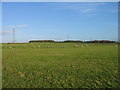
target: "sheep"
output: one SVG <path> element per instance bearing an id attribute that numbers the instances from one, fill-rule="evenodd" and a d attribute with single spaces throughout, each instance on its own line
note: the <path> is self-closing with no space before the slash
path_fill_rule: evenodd
<path id="1" fill-rule="evenodd" d="M 13 47 L 9 47 L 7 48 L 11 48 Z"/>
<path id="2" fill-rule="evenodd" d="M 55 46 L 51 46 L 51 48 L 55 48 Z"/>
<path id="3" fill-rule="evenodd" d="M 13 47 L 8 47 L 8 48 L 13 50 L 15 48 Z"/>
<path id="4" fill-rule="evenodd" d="M 80 45 L 83 47 L 85 45 Z"/>
<path id="5" fill-rule="evenodd" d="M 78 45 L 74 45 L 74 47 L 80 47 Z"/>
<path id="6" fill-rule="evenodd" d="M 35 48 L 35 46 L 31 46 L 34 48 Z"/>
<path id="7" fill-rule="evenodd" d="M 47 46 L 47 48 L 50 48 L 50 46 Z"/>
<path id="8" fill-rule="evenodd" d="M 87 43 L 85 46 L 89 46 Z"/>
<path id="9" fill-rule="evenodd" d="M 64 46 L 61 47 L 64 48 Z"/>
<path id="10" fill-rule="evenodd" d="M 32 45 L 32 48 L 34 48 L 36 47 Z"/>

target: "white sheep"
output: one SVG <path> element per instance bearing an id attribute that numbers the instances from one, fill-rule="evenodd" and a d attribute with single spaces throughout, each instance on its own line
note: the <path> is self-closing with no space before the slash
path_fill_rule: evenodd
<path id="1" fill-rule="evenodd" d="M 87 43 L 86 46 L 89 46 Z"/>
<path id="2" fill-rule="evenodd" d="M 80 45 L 83 47 L 85 45 Z"/>
<path id="3" fill-rule="evenodd" d="M 80 47 L 78 45 L 74 45 L 74 47 Z"/>
<path id="4" fill-rule="evenodd" d="M 50 46 L 47 46 L 47 48 L 50 48 Z"/>

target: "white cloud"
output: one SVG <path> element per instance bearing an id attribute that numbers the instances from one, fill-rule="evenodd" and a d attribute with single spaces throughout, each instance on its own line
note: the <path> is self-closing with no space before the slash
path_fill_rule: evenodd
<path id="1" fill-rule="evenodd" d="M 27 27 L 29 25 L 9 25 L 10 28 L 18 28 Z"/>
<path id="2" fill-rule="evenodd" d="M 11 30 L 0 30 L 0 34 L 4 35 L 7 34 L 11 33 L 13 31 Z"/>
<path id="3" fill-rule="evenodd" d="M 0 30 L 0 36 L 1 34 L 4 35 L 9 34 L 13 32 L 12 28 L 17 28 L 28 27 L 28 25 L 9 25 L 10 30 Z M 18 31 L 20 30 L 16 30 L 14 31 Z"/>
<path id="4" fill-rule="evenodd" d="M 59 9 L 65 10 L 63 9 L 68 10 L 72 10 L 76 12 L 81 13 L 87 14 L 88 13 L 92 13 L 96 11 L 98 10 L 96 9 L 100 6 L 101 8 L 103 4 L 104 5 L 107 3 L 101 2 L 85 2 L 87 3 L 83 2 L 77 3 L 73 2 L 75 3 L 61 3 L 63 4 L 50 3 L 51 4 L 54 6 L 55 6 L 55 10 L 61 10 Z"/>
<path id="5" fill-rule="evenodd" d="M 95 10 L 96 9 L 85 9 L 81 12 L 85 13 L 89 13 Z"/>

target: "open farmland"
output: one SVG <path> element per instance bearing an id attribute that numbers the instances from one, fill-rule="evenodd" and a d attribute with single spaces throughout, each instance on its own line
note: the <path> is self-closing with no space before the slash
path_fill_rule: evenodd
<path id="1" fill-rule="evenodd" d="M 26 43 L 22 44 L 3 44 L 2 58 L 3 62 L 2 66 L 3 72 L 3 88 L 55 88 L 115 88 L 119 87 L 118 82 L 118 48 L 117 44 L 113 43 L 114 44 L 101 44 L 81 43 L 32 43 L 24 44 Z"/>

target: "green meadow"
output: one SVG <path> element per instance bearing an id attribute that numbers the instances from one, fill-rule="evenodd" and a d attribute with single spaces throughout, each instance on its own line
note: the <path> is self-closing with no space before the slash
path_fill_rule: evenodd
<path id="1" fill-rule="evenodd" d="M 116 43 L 107 44 L 103 44 L 81 43 L 27 43 L 19 44 L 15 43 L 17 44 L 2 44 L 2 75 L 3 73 L 2 80 L 2 87 L 5 88 L 118 88 L 119 86 L 118 81 L 119 83 L 118 76 L 118 47 Z"/>

